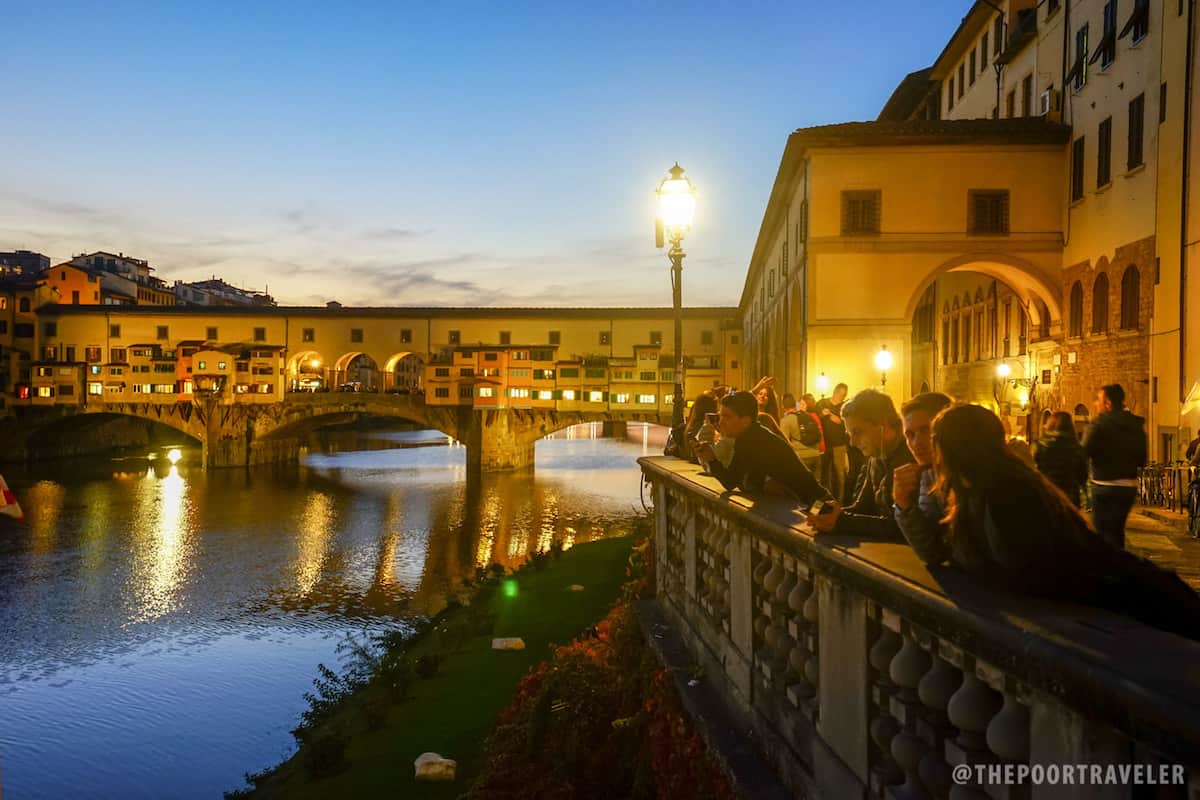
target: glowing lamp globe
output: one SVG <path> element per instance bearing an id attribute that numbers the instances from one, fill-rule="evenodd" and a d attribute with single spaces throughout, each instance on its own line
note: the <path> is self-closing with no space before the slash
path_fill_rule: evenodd
<path id="1" fill-rule="evenodd" d="M 1001 362 L 996 369 L 996 375 L 1001 379 L 1007 379 L 1011 374 L 1011 367 L 1006 363 Z"/>
<path id="2" fill-rule="evenodd" d="M 883 372 L 890 370 L 893 364 L 893 359 L 892 355 L 887 349 L 885 344 L 875 356 L 875 365 L 877 369 Z"/>
<path id="3" fill-rule="evenodd" d="M 695 189 L 689 179 L 684 176 L 684 170 L 676 163 L 669 171 L 669 177 L 663 180 L 657 191 L 660 215 L 664 228 L 677 236 L 690 230 L 693 222 L 696 202 Z"/>
<path id="4" fill-rule="evenodd" d="M 823 372 L 819 374 L 816 380 L 816 386 L 819 392 L 823 395 L 829 393 L 830 383 L 830 378 Z"/>

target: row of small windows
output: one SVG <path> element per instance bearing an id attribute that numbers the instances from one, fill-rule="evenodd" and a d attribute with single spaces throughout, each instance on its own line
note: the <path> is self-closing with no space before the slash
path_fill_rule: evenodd
<path id="1" fill-rule="evenodd" d="M 978 76 L 983 74 L 989 62 L 989 42 L 994 49 L 990 54 L 992 58 L 999 56 L 1003 49 L 1003 36 L 1004 28 L 1003 19 L 999 16 L 994 20 L 991 30 L 985 30 L 980 38 L 978 45 L 973 47 L 957 67 L 957 83 L 953 70 L 947 84 L 947 109 L 953 109 L 956 99 L 961 99 L 969 85 L 973 86 Z"/>
<path id="2" fill-rule="evenodd" d="M 1137 330 L 1140 324 L 1140 273 L 1136 266 L 1131 265 L 1125 269 L 1121 280 L 1120 311 L 1119 330 Z M 1109 306 L 1110 284 L 1106 273 L 1100 273 L 1092 283 L 1092 310 L 1090 333 L 1100 334 L 1109 332 Z M 1076 281 L 1072 286 L 1069 298 L 1069 317 L 1068 336 L 1073 337 L 1082 337 L 1084 328 L 1084 289 L 1081 281 Z"/>
<path id="3" fill-rule="evenodd" d="M 361 344 L 364 340 L 363 328 L 351 328 L 349 332 L 350 342 Z M 252 332 L 253 342 L 265 342 L 267 338 L 266 327 L 254 327 Z M 315 342 L 315 328 L 303 328 L 301 334 L 301 342 L 310 343 Z M 701 345 L 710 347 L 714 341 L 714 331 L 704 329 L 701 333 Z M 216 341 L 220 339 L 218 326 L 206 326 L 205 336 L 207 340 Z M 160 325 L 156 327 L 156 340 L 169 340 L 169 325 Z M 451 329 L 448 333 L 448 343 L 452 345 L 461 345 L 461 331 Z M 661 346 L 663 342 L 663 332 L 653 330 L 650 334 L 650 345 Z M 611 331 L 600 331 L 599 336 L 599 345 L 604 346 L 611 345 Z M 549 345 L 561 345 L 561 331 L 549 331 Z M 400 329 L 400 343 L 407 344 L 412 342 L 412 331 L 408 329 Z M 109 329 L 110 338 L 121 338 L 121 324 L 110 324 Z M 49 337 L 56 336 L 56 323 L 46 322 L 44 329 L 45 335 Z M 511 345 L 511 332 L 500 331 L 500 345 Z M 27 298 L 21 298 L 19 302 L 19 310 L 26 313 L 29 309 L 29 302 Z M 0 310 L 7 306 L 7 298 L 0 298 Z M 730 342 L 737 345 L 736 335 Z"/>
<path id="4" fill-rule="evenodd" d="M 970 189 L 967 194 L 967 222 L 966 227 L 968 235 L 1005 235 L 1009 233 L 1009 191 L 1001 189 Z M 881 229 L 882 190 L 846 190 L 841 192 L 841 234 L 845 236 L 878 235 Z"/>

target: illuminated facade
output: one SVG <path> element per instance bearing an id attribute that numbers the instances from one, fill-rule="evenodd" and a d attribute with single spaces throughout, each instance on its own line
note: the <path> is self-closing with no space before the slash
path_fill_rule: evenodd
<path id="1" fill-rule="evenodd" d="M 896 355 L 896 375 L 885 386 L 899 400 L 928 388 L 996 408 L 1017 433 L 1036 430 L 1051 411 L 1066 410 L 1085 424 L 1096 387 L 1122 382 L 1134 412 L 1147 417 L 1153 458 L 1174 459 L 1200 424 L 1200 348 L 1194 342 L 1200 298 L 1187 250 L 1182 211 L 1191 186 L 1181 165 L 1196 130 L 1187 53 L 1196 50 L 1192 4 L 1149 0 L 1065 0 L 1058 2 L 975 2 L 931 68 L 907 75 L 876 121 L 798 130 L 789 137 L 740 301 L 747 361 L 756 370 L 782 376 L 788 390 L 813 389 L 819 372 L 856 389 L 881 384 L 871 359 L 882 345 Z"/>
<path id="2" fill-rule="evenodd" d="M 277 402 L 290 392 L 357 391 L 422 394 L 427 405 L 577 411 L 670 412 L 675 369 L 663 352 L 663 335 L 672 326 L 670 309 L 221 308 L 217 309 L 49 305 L 36 307 L 31 303 L 28 353 L 29 375 L 9 390 L 9 402 L 49 405 L 108 403 L 176 404 L 204 394 L 231 403 Z M 742 385 L 739 334 L 733 308 L 687 309 L 684 331 L 686 391 L 692 396 L 717 384 Z"/>

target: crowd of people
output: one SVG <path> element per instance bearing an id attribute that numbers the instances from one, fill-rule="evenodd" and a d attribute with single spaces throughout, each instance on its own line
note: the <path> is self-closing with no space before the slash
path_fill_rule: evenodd
<path id="1" fill-rule="evenodd" d="M 1121 385 L 1106 385 L 1096 392 L 1096 416 L 1081 443 L 1071 414 L 1051 414 L 1034 448 L 1007 435 L 1001 419 L 986 407 L 956 403 L 942 393 L 922 393 L 896 408 L 889 394 L 866 388 L 848 400 L 848 386 L 838 383 L 831 396 L 817 401 L 812 394 L 777 393 L 775 379 L 765 376 L 748 392 L 719 387 L 696 398 L 675 453 L 699 463 L 728 490 L 782 493 L 805 507 L 808 525 L 816 536 L 853 536 L 907 543 L 930 566 L 950 565 L 1010 590 L 1106 608 L 1200 641 L 1200 596 L 1174 573 L 1125 551 L 1125 526 L 1137 494 L 1137 474 L 1148 458 L 1144 420 L 1128 411 Z M 1085 496 L 1091 497 L 1091 521 L 1080 510 Z"/>

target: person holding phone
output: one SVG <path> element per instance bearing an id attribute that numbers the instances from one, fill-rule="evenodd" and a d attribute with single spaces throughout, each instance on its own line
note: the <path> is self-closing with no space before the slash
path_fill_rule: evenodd
<path id="1" fill-rule="evenodd" d="M 806 505 L 818 500 L 833 498 L 801 462 L 789 445 L 758 422 L 758 402 L 754 394 L 743 391 L 734 393 L 722 399 L 718 422 L 723 441 L 727 439 L 733 441 L 733 456 L 728 466 L 719 461 L 712 445 L 700 443 L 694 448 L 701 463 L 727 490 L 742 489 L 748 492 L 762 492 L 769 477 Z"/>

